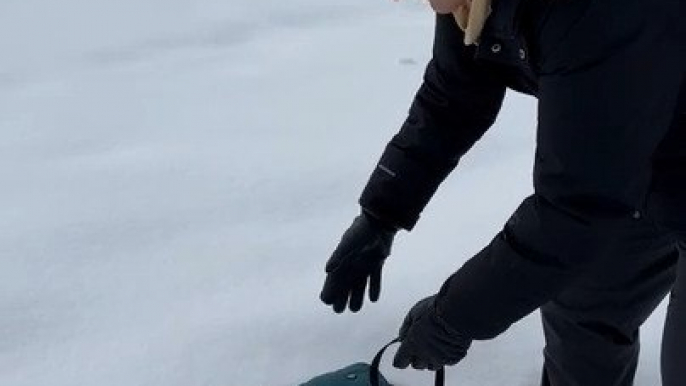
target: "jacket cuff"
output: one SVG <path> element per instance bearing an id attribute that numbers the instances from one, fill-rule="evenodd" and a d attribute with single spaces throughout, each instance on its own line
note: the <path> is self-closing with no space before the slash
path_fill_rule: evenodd
<path id="1" fill-rule="evenodd" d="M 450 170 L 438 170 L 434 167 L 423 164 L 412 158 L 405 152 L 392 144 L 389 144 L 372 174 L 360 198 L 359 202 L 363 209 L 385 222 L 407 230 L 412 230 L 419 218 L 420 214 Z"/>

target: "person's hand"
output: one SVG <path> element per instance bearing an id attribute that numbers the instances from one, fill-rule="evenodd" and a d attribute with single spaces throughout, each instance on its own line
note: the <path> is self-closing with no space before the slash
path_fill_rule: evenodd
<path id="1" fill-rule="evenodd" d="M 331 305 L 336 313 L 342 313 L 348 304 L 351 311 L 356 312 L 361 309 L 368 281 L 369 283 L 369 297 L 372 302 L 378 301 L 380 295 L 382 270 L 385 259 L 389 256 L 393 239 L 398 230 L 381 222 L 368 213 L 364 212 L 356 218 L 351 226 L 344 234 L 339 244 L 326 265 L 327 277 L 320 298 L 326 305 Z"/>
<path id="2" fill-rule="evenodd" d="M 436 309 L 434 295 L 419 302 L 412 308 L 406 317 L 400 329 L 400 334 L 401 345 L 395 356 L 393 364 L 396 368 L 404 369 L 411 365 L 414 369 L 423 370 L 437 370 L 445 366 L 454 365 L 464 358 L 471 344 L 471 340 L 463 336 L 458 332 L 453 330 L 440 316 Z"/>
<path id="3" fill-rule="evenodd" d="M 459 8 L 464 7 L 469 8 L 472 0 L 429 0 L 431 6 L 436 13 L 443 14 L 447 14 L 457 12 Z"/>

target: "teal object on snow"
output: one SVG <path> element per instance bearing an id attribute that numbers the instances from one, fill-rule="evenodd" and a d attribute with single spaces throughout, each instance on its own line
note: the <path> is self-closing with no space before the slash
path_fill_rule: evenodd
<path id="1" fill-rule="evenodd" d="M 383 376 L 379 370 L 380 361 L 384 353 L 389 346 L 400 341 L 399 339 L 395 339 L 380 350 L 374 358 L 371 364 L 363 363 L 357 363 L 346 367 L 339 370 L 316 377 L 309 381 L 298 386 L 392 386 Z M 444 386 L 444 370 L 441 369 L 436 372 L 435 381 L 435 386 Z"/>
<path id="2" fill-rule="evenodd" d="M 336 371 L 319 376 L 299 386 L 374 386 L 371 382 L 372 366 L 365 363 L 357 363 Z M 385 378 L 377 370 L 376 374 L 378 374 L 378 386 L 391 386 Z"/>

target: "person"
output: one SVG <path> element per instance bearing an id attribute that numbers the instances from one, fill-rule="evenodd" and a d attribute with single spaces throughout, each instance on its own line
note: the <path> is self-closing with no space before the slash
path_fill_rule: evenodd
<path id="1" fill-rule="evenodd" d="M 437 11 L 433 52 L 420 87 L 399 133 L 390 140 L 360 197 L 361 212 L 343 236 L 326 265 L 327 276 L 320 297 L 337 312 L 361 310 L 367 289 L 372 302 L 380 297 L 382 269 L 398 230 L 411 230 L 443 180 L 455 169 L 460 159 L 495 121 L 507 88 L 538 97 L 538 121 L 534 171 L 534 193 L 524 200 L 494 239 L 447 280 L 438 293 L 419 302 L 409 312 L 400 329 L 401 344 L 393 364 L 400 368 L 435 369 L 459 363 L 474 340 L 492 339 L 529 313 L 540 308 L 546 341 L 541 385 L 623 386 L 632 384 L 639 357 L 639 328 L 671 289 L 672 293 L 663 337 L 662 372 L 664 386 L 686 385 L 681 369 L 686 367 L 686 96 L 685 13 L 683 0 L 494 0 L 477 45 L 463 45 L 465 36 L 450 13 L 470 3 L 466 0 L 431 0 Z"/>

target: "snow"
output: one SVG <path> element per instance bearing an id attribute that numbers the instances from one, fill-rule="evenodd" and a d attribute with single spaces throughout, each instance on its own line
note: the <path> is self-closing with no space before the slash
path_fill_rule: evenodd
<path id="1" fill-rule="evenodd" d="M 498 122 L 436 195 L 415 231 L 400 235 L 386 269 L 382 300 L 357 314 L 336 315 L 317 301 L 325 261 L 358 209 L 355 201 L 385 144 L 401 124 L 430 53 L 433 16 L 423 3 L 349 0 L 323 1 L 176 0 L 68 1 L 4 0 L 0 8 L 0 180 L 0 385 L 23 386 L 123 385 L 132 386 L 216 385 L 267 386 L 294 385 L 321 373 L 366 359 L 394 335 L 410 305 L 436 291 L 444 279 L 490 240 L 521 200 L 530 193 L 536 101 L 512 93 Z M 495 341 L 477 343 L 464 363 L 448 371 L 448 385 L 537 385 L 543 345 L 538 315 L 531 315 Z M 658 355 L 664 307 L 646 325 L 637 386 L 659 384 Z M 430 384 L 428 373 L 392 370 L 388 359 L 383 372 L 398 385 Z"/>

